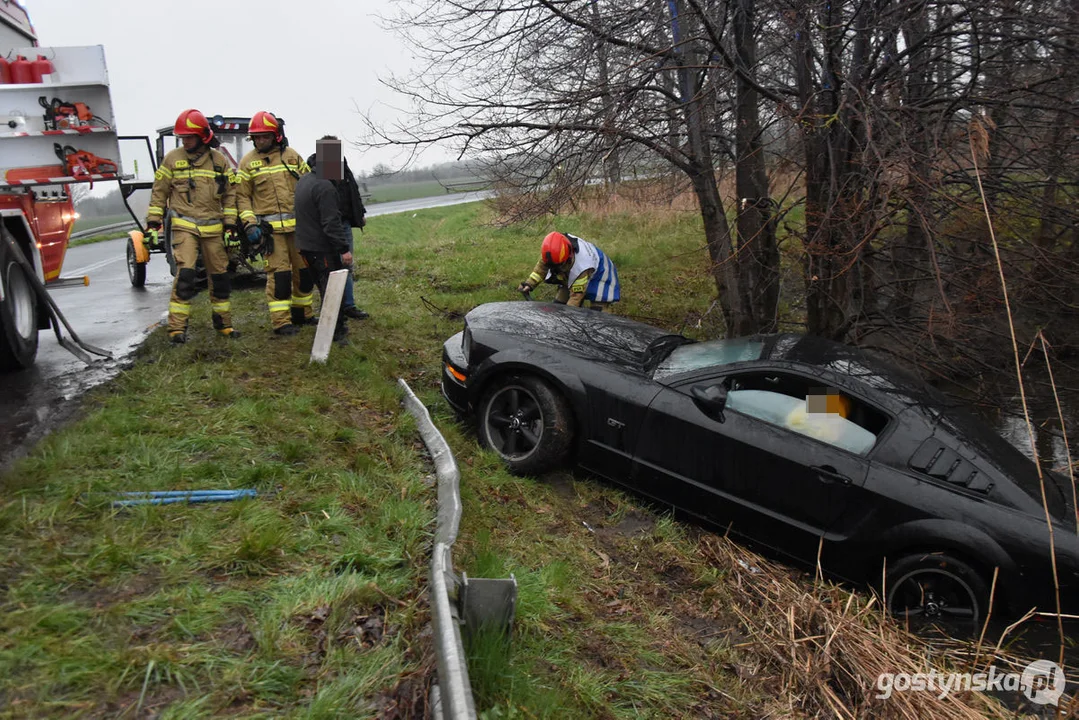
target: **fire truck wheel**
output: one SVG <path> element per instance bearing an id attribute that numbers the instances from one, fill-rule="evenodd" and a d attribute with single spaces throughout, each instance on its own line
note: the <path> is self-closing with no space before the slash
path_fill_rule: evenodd
<path id="1" fill-rule="evenodd" d="M 8 251 L 6 243 L 0 243 L 0 278 L 3 288 L 3 295 L 0 301 L 0 371 L 11 371 L 31 367 L 36 356 L 38 344 L 38 299 L 24 269 Z"/>
<path id="2" fill-rule="evenodd" d="M 127 266 L 129 278 L 133 287 L 140 288 L 144 287 L 146 278 L 146 267 L 147 263 L 141 263 L 137 261 L 137 257 L 133 239 L 129 238 L 127 245 Z"/>

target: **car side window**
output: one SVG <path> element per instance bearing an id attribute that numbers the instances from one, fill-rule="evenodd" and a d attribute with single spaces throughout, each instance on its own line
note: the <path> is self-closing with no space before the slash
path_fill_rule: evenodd
<path id="1" fill-rule="evenodd" d="M 782 373 L 755 371 L 728 376 L 727 408 L 832 445 L 859 455 L 866 455 L 875 446 L 878 436 L 887 424 L 887 416 L 860 400 L 834 390 L 812 384 L 807 379 Z"/>

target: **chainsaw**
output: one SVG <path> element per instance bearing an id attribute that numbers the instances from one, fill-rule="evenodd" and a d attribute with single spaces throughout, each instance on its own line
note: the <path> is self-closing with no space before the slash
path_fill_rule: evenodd
<path id="1" fill-rule="evenodd" d="M 87 151 L 77 149 L 71 146 L 62 146 L 58 143 L 53 146 L 58 157 L 64 164 L 69 175 L 78 178 L 96 174 L 113 174 L 118 172 L 118 166 L 114 161 L 97 156 Z"/>
<path id="2" fill-rule="evenodd" d="M 96 121 L 103 126 L 108 126 L 105 121 L 94 114 L 89 106 L 80 102 L 67 102 L 54 97 L 50 103 L 45 96 L 41 96 L 38 103 L 45 109 L 44 120 L 45 130 L 76 129 L 82 127 L 90 127 Z"/>

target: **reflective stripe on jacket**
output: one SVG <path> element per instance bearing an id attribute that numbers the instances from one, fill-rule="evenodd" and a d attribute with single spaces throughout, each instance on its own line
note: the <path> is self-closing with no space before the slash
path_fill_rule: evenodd
<path id="1" fill-rule="evenodd" d="M 161 221 L 167 208 L 172 210 L 178 227 L 195 230 L 204 235 L 221 234 L 225 222 L 234 222 L 236 218 L 236 176 L 224 155 L 216 150 L 203 151 L 198 157 L 193 157 L 181 147 L 168 152 L 156 172 L 146 219 Z"/>
<path id="2" fill-rule="evenodd" d="M 246 226 L 258 224 L 260 216 L 282 215 L 280 220 L 267 220 L 274 229 L 291 232 L 295 230 L 294 205 L 295 188 L 300 175 L 308 173 L 310 169 L 298 152 L 291 148 L 280 149 L 275 148 L 265 155 L 254 150 L 246 154 L 241 160 L 238 173 L 237 206 L 240 221 Z"/>

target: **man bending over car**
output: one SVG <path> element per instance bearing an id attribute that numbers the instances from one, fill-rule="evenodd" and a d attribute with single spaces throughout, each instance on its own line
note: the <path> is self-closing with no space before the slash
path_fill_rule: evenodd
<path id="1" fill-rule="evenodd" d="M 610 304 L 620 300 L 620 284 L 614 263 L 595 245 L 574 235 L 552 232 L 545 237 L 541 247 L 541 257 L 528 279 L 518 286 L 519 292 L 529 292 L 542 282 L 559 285 L 555 302 L 582 308 L 584 300 L 589 300 L 592 310 L 605 311 Z"/>

